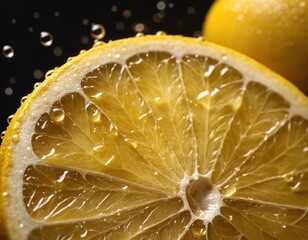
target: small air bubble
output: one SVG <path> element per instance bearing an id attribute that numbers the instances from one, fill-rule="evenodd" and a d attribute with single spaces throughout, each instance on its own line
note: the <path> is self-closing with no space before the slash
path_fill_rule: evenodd
<path id="1" fill-rule="evenodd" d="M 97 24 L 93 23 L 91 26 L 91 32 L 90 32 L 92 37 L 99 40 L 103 38 L 105 35 L 105 29 L 103 25 L 99 24 Z"/>
<path id="2" fill-rule="evenodd" d="M 14 49 L 9 45 L 5 45 L 4 47 L 3 45 L 2 51 L 3 55 L 7 58 L 12 58 L 14 55 Z"/>
<path id="3" fill-rule="evenodd" d="M 52 45 L 53 41 L 53 37 L 49 32 L 45 31 L 44 31 L 40 33 L 40 42 L 43 46 L 48 47 Z"/>
<path id="4" fill-rule="evenodd" d="M 5 93 L 8 97 L 9 96 L 13 94 L 13 89 L 11 87 L 7 87 L 6 89 L 5 87 Z"/>

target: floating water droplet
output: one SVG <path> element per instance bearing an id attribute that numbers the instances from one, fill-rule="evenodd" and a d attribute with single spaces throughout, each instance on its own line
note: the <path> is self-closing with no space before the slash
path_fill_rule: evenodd
<path id="1" fill-rule="evenodd" d="M 12 58 L 14 55 L 14 50 L 10 45 L 6 45 L 4 46 L 3 47 L 2 52 L 5 57 L 8 58 Z"/>
<path id="2" fill-rule="evenodd" d="M 14 116 L 15 115 L 10 115 L 7 119 L 7 123 L 9 124 Z"/>
<path id="3" fill-rule="evenodd" d="M 125 18 L 129 18 L 133 15 L 132 14 L 131 10 L 127 9 L 126 8 L 123 12 L 123 17 Z"/>
<path id="4" fill-rule="evenodd" d="M 220 190 L 222 195 L 226 196 L 227 197 L 231 196 L 236 192 L 236 188 L 232 183 L 231 185 L 227 185 L 221 188 Z"/>
<path id="5" fill-rule="evenodd" d="M 22 104 L 27 100 L 27 96 L 23 96 L 25 97 L 22 97 L 20 103 Z"/>
<path id="6" fill-rule="evenodd" d="M 53 37 L 49 32 L 45 31 L 44 31 L 40 33 L 40 43 L 44 46 L 48 47 L 52 45 L 53 41 Z"/>
<path id="7" fill-rule="evenodd" d="M 59 122 L 63 121 L 65 117 L 65 113 L 64 112 L 61 108 L 55 107 L 56 108 L 52 108 L 50 112 L 50 118 L 54 121 Z"/>
<path id="8" fill-rule="evenodd" d="M 42 78 L 43 77 L 43 73 L 40 69 L 36 69 L 33 73 L 34 78 L 38 80 Z"/>
<path id="9" fill-rule="evenodd" d="M 19 140 L 19 135 L 17 134 L 13 134 L 12 139 L 13 142 L 18 142 Z"/>
<path id="10" fill-rule="evenodd" d="M 133 30 L 136 32 L 141 32 L 145 30 L 145 25 L 142 23 L 138 23 L 133 26 Z"/>
<path id="11" fill-rule="evenodd" d="M 104 26 L 100 24 L 95 24 L 95 23 L 91 25 L 91 35 L 93 38 L 98 39 L 98 40 L 103 38 L 105 35 L 105 30 Z"/>

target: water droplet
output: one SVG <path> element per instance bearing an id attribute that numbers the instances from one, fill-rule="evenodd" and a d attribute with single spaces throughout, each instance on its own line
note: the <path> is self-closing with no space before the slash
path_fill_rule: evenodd
<path id="1" fill-rule="evenodd" d="M 19 137 L 18 134 L 13 134 L 12 139 L 13 142 L 18 142 L 19 141 Z"/>
<path id="2" fill-rule="evenodd" d="M 158 36 L 167 35 L 166 32 L 162 31 L 157 31 L 159 32 L 156 32 L 157 37 Z"/>
<path id="3" fill-rule="evenodd" d="M 119 133 L 117 127 L 112 124 L 111 124 L 109 128 L 109 129 L 111 136 L 116 137 L 120 134 Z"/>
<path id="4" fill-rule="evenodd" d="M 59 122 L 63 121 L 65 117 L 65 113 L 64 113 L 63 109 L 56 107 L 55 107 L 51 109 L 50 114 L 50 118 L 54 121 Z"/>
<path id="5" fill-rule="evenodd" d="M 282 228 L 286 229 L 284 228 L 288 227 L 286 225 L 282 225 Z"/>
<path id="6" fill-rule="evenodd" d="M 2 131 L 1 134 L 1 139 L 3 139 L 5 135 L 6 131 Z"/>
<path id="7" fill-rule="evenodd" d="M 23 96 L 25 97 L 22 97 L 20 103 L 22 104 L 27 100 L 27 96 Z"/>
<path id="8" fill-rule="evenodd" d="M 200 36 L 198 36 L 197 39 L 199 41 L 204 41 L 205 40 L 204 37 Z"/>
<path id="9" fill-rule="evenodd" d="M 133 30 L 136 32 L 141 32 L 145 30 L 145 25 L 142 23 L 138 23 L 133 26 Z"/>
<path id="10" fill-rule="evenodd" d="M 45 78 L 47 78 L 51 76 L 53 74 L 54 70 L 55 69 L 50 69 L 52 70 L 47 71 L 45 75 Z"/>
<path id="11" fill-rule="evenodd" d="M 88 115 L 91 122 L 96 123 L 100 122 L 101 120 L 101 115 L 102 115 L 100 111 L 100 110 L 95 107 L 93 106 L 95 105 L 90 105 L 88 108 Z"/>
<path id="12" fill-rule="evenodd" d="M 34 89 L 35 89 L 42 83 L 40 82 L 36 82 L 34 85 Z"/>
<path id="13" fill-rule="evenodd" d="M 136 37 L 140 37 L 144 36 L 144 34 L 140 32 L 136 34 Z"/>
<path id="14" fill-rule="evenodd" d="M 7 197 L 8 196 L 8 192 L 3 192 L 2 195 L 3 197 Z"/>
<path id="15" fill-rule="evenodd" d="M 6 95 L 10 96 L 11 95 L 13 94 L 13 89 L 10 87 L 5 88 L 5 91 L 4 91 Z"/>
<path id="16" fill-rule="evenodd" d="M 231 196 L 236 192 L 236 188 L 235 186 L 231 184 L 232 185 L 227 185 L 221 188 L 220 190 L 222 195 L 226 196 L 227 197 Z"/>
<path id="17" fill-rule="evenodd" d="M 6 45 L 4 46 L 3 47 L 2 52 L 5 57 L 8 58 L 12 58 L 14 55 L 14 50 L 10 45 Z"/>
<path id="18" fill-rule="evenodd" d="M 123 17 L 125 18 L 129 18 L 133 15 L 132 14 L 131 10 L 127 9 L 126 8 L 123 12 Z"/>
<path id="19" fill-rule="evenodd" d="M 43 73 L 40 69 L 36 69 L 33 73 L 34 78 L 38 80 L 42 78 L 43 77 Z"/>
<path id="20" fill-rule="evenodd" d="M 62 48 L 57 46 L 57 48 L 56 46 L 53 50 L 54 55 L 58 57 L 62 56 L 63 52 Z"/>
<path id="21" fill-rule="evenodd" d="M 48 32 L 46 31 L 44 31 L 40 33 L 40 42 L 42 45 L 47 47 L 52 45 L 53 41 L 53 36 Z"/>
<path id="22" fill-rule="evenodd" d="M 98 40 L 103 38 L 105 35 L 105 30 L 104 26 L 103 26 L 100 24 L 92 24 L 91 27 L 91 36 L 96 39 L 98 39 Z"/>
<path id="23" fill-rule="evenodd" d="M 11 121 L 14 115 L 10 115 L 7 119 L 7 120 L 8 125 Z"/>

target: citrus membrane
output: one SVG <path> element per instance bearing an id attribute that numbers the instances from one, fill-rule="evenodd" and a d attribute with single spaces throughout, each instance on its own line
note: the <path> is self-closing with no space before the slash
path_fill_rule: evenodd
<path id="1" fill-rule="evenodd" d="M 307 221 L 308 193 L 308 102 L 306 97 L 288 82 L 266 68 L 242 55 L 209 42 L 178 36 L 143 36 L 98 45 L 74 58 L 56 70 L 30 94 L 14 116 L 7 131 L 1 147 L 2 162 L 1 197 L 2 226 L 9 239 L 306 239 L 308 235 Z"/>

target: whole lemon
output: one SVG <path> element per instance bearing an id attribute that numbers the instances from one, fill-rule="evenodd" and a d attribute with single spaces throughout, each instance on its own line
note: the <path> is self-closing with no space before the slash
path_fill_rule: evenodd
<path id="1" fill-rule="evenodd" d="M 210 9 L 205 19 L 203 26 L 203 36 L 208 40 L 232 48 L 249 56 L 262 63 L 283 76 L 292 82 L 307 94 L 308 92 L 308 0 L 216 0 Z"/>

